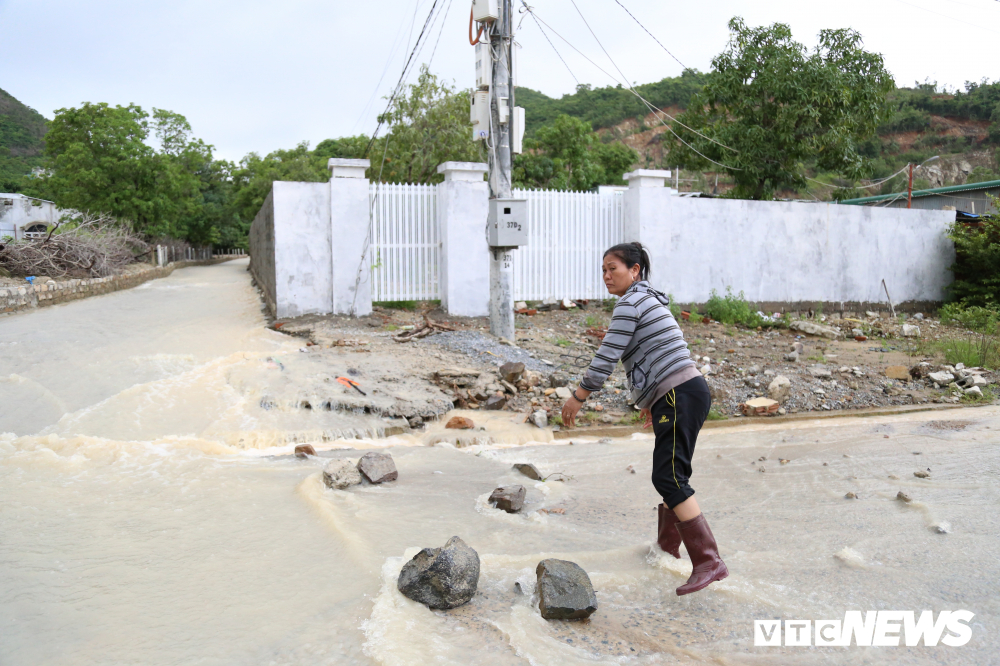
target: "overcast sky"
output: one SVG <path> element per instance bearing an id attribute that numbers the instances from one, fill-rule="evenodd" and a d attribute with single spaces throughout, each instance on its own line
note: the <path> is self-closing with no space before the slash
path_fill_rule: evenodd
<path id="1" fill-rule="evenodd" d="M 187 116 L 197 136 L 214 145 L 218 156 L 235 160 L 252 150 L 263 154 L 307 139 L 314 145 L 324 138 L 371 132 L 414 41 L 434 0 L 382 0 L 350 3 L 337 0 L 89 0 L 0 0 L 0 87 L 51 119 L 54 110 L 88 101 L 170 109 Z M 788 22 L 796 39 L 812 47 L 819 29 L 851 27 L 862 33 L 867 48 L 882 53 L 899 86 L 927 79 L 955 88 L 969 80 L 1000 79 L 1000 3 L 996 0 L 841 0 L 835 3 L 786 0 L 667 2 L 660 0 L 620 0 L 685 66 L 708 71 L 712 57 L 726 46 L 728 19 L 739 14 L 751 25 Z M 615 0 L 575 0 L 580 10 L 621 70 L 633 82 L 645 83 L 680 74 L 682 67 L 636 24 Z M 437 0 L 449 13 L 434 25 L 419 60 L 427 62 L 436 44 L 431 70 L 462 87 L 471 87 L 474 63 L 467 37 L 470 0 Z M 574 90 L 576 83 L 530 17 L 520 25 L 520 84 L 556 97 Z M 617 73 L 583 23 L 571 0 L 531 0 L 539 18 L 607 71 Z M 615 83 L 553 34 L 549 36 L 579 82 L 602 86 Z"/>

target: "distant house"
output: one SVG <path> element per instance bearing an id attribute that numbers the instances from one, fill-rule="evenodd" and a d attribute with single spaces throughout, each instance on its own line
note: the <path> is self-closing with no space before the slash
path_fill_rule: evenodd
<path id="1" fill-rule="evenodd" d="M 60 213 L 53 202 L 14 193 L 0 193 L 0 240 L 7 237 L 17 240 L 27 238 L 44 236 L 59 219 Z"/>
<path id="2" fill-rule="evenodd" d="M 987 196 L 1000 197 L 1000 180 L 999 180 L 912 191 L 912 208 L 927 210 L 953 210 L 975 215 L 999 212 Z M 901 208 L 907 208 L 907 191 L 898 193 L 866 197 L 839 201 L 841 204 Z"/>

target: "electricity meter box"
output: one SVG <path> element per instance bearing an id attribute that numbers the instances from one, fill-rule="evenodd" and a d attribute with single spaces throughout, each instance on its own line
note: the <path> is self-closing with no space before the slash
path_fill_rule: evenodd
<path id="1" fill-rule="evenodd" d="M 514 247 L 526 245 L 528 241 L 527 224 L 527 201 L 523 199 L 490 199 L 489 204 L 488 229 L 488 244 L 493 247 Z"/>
<path id="2" fill-rule="evenodd" d="M 496 20 L 499 16 L 499 0 L 473 0 L 472 7 L 472 17 L 475 22 L 484 22 Z"/>
<path id="3" fill-rule="evenodd" d="M 490 122 L 490 96 L 488 91 L 475 91 L 472 96 L 472 100 L 470 110 L 470 118 L 473 128 L 473 140 L 481 140 L 485 139 L 489 136 Z"/>
<path id="4" fill-rule="evenodd" d="M 491 86 L 492 70 L 492 58 L 489 41 L 480 41 L 475 47 L 475 88 L 480 89 L 487 89 Z"/>

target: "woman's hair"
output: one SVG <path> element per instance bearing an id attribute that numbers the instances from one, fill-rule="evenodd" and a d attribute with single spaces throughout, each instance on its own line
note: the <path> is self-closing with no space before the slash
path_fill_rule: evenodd
<path id="1" fill-rule="evenodd" d="M 639 280 L 648 280 L 650 272 L 650 262 L 648 254 L 645 248 L 638 242 L 631 242 L 629 243 L 624 243 L 613 246 L 605 251 L 603 257 L 605 257 L 610 254 L 615 256 L 625 263 L 626 267 L 630 269 L 636 265 L 639 265 Z"/>

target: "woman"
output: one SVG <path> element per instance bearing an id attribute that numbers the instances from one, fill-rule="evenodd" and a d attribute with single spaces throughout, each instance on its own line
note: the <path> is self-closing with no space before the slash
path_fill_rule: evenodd
<path id="1" fill-rule="evenodd" d="M 670 311 L 668 297 L 649 287 L 649 257 L 640 243 L 614 245 L 603 254 L 603 278 L 609 293 L 619 296 L 607 334 L 579 386 L 561 410 L 563 422 L 572 428 L 576 416 L 588 396 L 601 388 L 620 360 L 624 365 L 635 404 L 642 410 L 646 427 L 652 425 L 655 435 L 652 483 L 664 501 L 659 506 L 658 544 L 666 552 L 680 559 L 679 547 L 682 540 L 694 565 L 689 581 L 675 590 L 678 595 L 693 593 L 728 576 L 728 570 L 719 555 L 717 545 L 688 482 L 697 435 L 708 415 L 711 399 L 707 383 L 692 361 L 681 331 Z"/>

